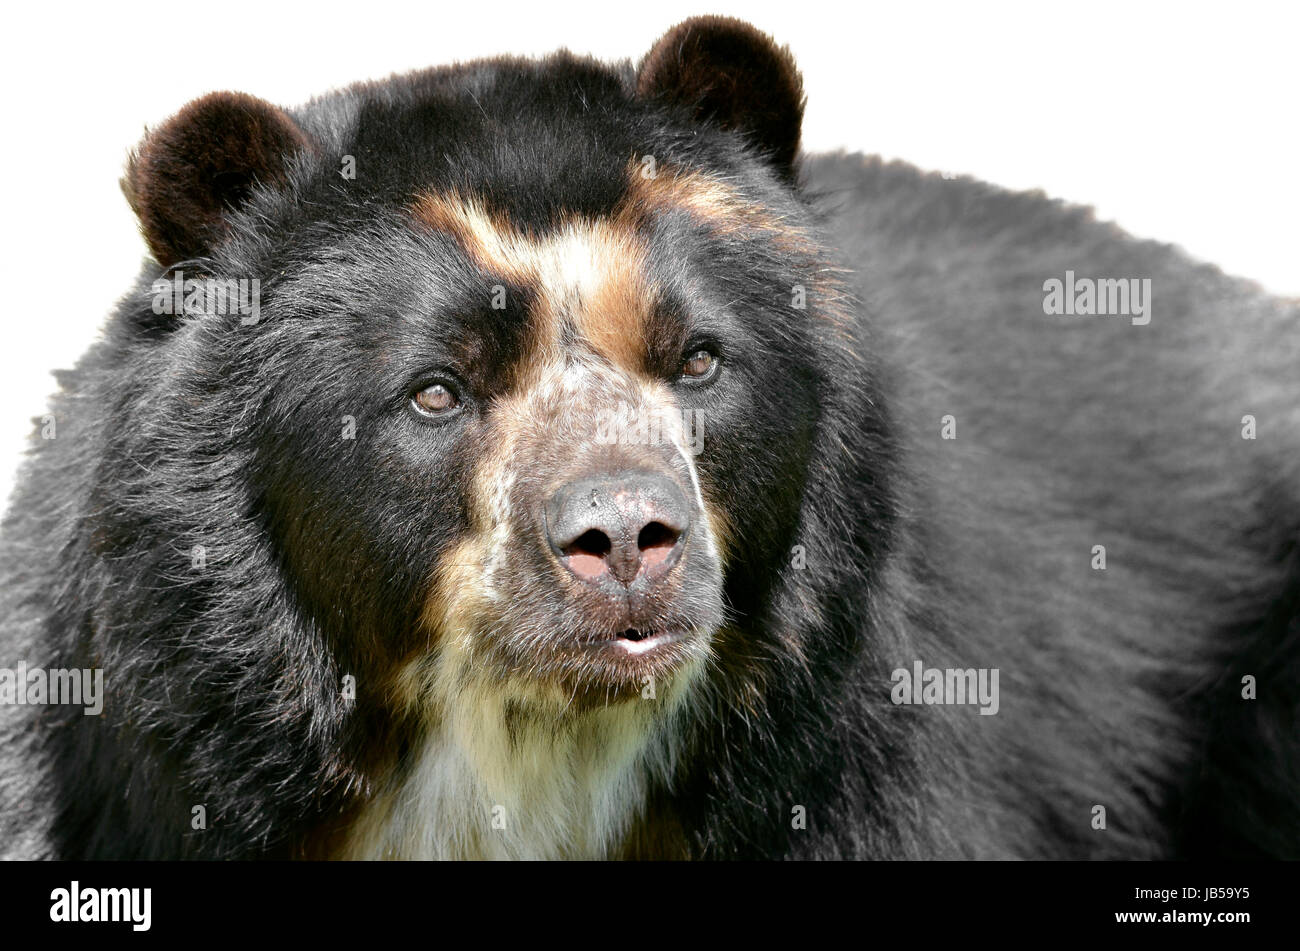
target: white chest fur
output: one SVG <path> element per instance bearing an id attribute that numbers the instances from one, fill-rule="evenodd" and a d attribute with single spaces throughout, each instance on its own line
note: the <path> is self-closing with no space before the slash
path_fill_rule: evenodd
<path id="1" fill-rule="evenodd" d="M 670 775 L 674 753 L 673 704 L 633 700 L 575 715 L 509 715 L 499 696 L 485 692 L 473 702 L 463 702 L 430 726 L 418 753 L 394 774 L 354 824 L 341 857 L 358 859 L 592 859 L 610 856 L 642 808 L 650 778 Z"/>

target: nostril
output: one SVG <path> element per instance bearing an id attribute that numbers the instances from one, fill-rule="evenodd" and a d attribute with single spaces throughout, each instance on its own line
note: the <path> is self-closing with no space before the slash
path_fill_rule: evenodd
<path id="1" fill-rule="evenodd" d="M 652 572 L 664 564 L 669 559 L 681 533 L 658 521 L 647 524 L 639 533 L 637 543 L 640 551 L 642 564 L 647 572 Z"/>
<path id="2" fill-rule="evenodd" d="M 608 557 L 612 548 L 611 539 L 604 533 L 594 528 L 585 532 L 562 550 L 569 568 L 575 574 L 584 579 L 597 579 L 608 570 Z"/>
<path id="3" fill-rule="evenodd" d="M 571 543 L 565 550 L 565 555 L 583 554 L 601 558 L 606 557 L 612 549 L 611 539 L 603 532 L 592 528 L 581 535 Z"/>
<path id="4" fill-rule="evenodd" d="M 638 537 L 638 547 L 643 553 L 650 549 L 662 548 L 670 549 L 676 542 L 680 533 L 657 521 L 648 523 L 641 531 Z"/>

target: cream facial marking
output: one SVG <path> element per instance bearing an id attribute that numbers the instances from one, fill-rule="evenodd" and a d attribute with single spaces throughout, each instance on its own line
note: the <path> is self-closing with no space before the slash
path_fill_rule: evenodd
<path id="1" fill-rule="evenodd" d="M 540 236 L 524 234 L 490 213 L 477 199 L 452 195 L 425 195 L 416 202 L 415 213 L 419 221 L 453 236 L 473 262 L 486 272 L 499 274 L 536 290 L 540 302 L 533 308 L 534 338 L 539 347 L 553 352 L 559 345 L 561 320 L 569 320 L 593 350 L 627 370 L 640 371 L 644 352 L 644 327 L 655 305 L 654 292 L 645 276 L 646 249 L 626 220 L 570 220 L 556 230 Z"/>

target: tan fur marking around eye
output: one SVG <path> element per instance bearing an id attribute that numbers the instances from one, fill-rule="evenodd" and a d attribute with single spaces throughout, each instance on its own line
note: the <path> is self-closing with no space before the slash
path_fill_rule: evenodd
<path id="1" fill-rule="evenodd" d="M 645 177 L 641 162 L 634 158 L 626 166 L 627 193 L 612 219 L 620 226 L 632 232 L 654 216 L 674 211 L 685 211 L 711 233 L 725 237 L 761 234 L 775 250 L 813 267 L 808 288 L 820 305 L 815 309 L 839 339 L 848 344 L 853 311 L 844 288 L 845 270 L 829 263 L 815 236 L 800 224 L 780 215 L 761 203 L 750 201 L 729 185 L 702 172 L 659 166 L 654 177 Z"/>
<path id="2" fill-rule="evenodd" d="M 474 197 L 451 192 L 421 194 L 412 209 L 416 218 L 427 226 L 452 236 L 480 269 L 536 291 L 538 296 L 532 310 L 534 351 L 521 365 L 521 384 L 540 356 L 551 356 L 568 319 L 594 350 L 625 371 L 640 371 L 645 353 L 645 326 L 656 304 L 655 290 L 647 275 L 648 252 L 638 230 L 657 215 L 683 210 L 717 235 L 762 234 L 777 250 L 809 258 L 819 257 L 816 242 L 801 226 L 748 199 L 726 183 L 701 172 L 660 166 L 654 177 L 645 177 L 642 165 L 633 158 L 626 168 L 627 192 L 610 217 L 593 221 L 577 217 L 542 235 L 521 232 Z M 823 265 L 817 273 L 834 292 L 833 277 Z"/>
<path id="3" fill-rule="evenodd" d="M 528 249 L 517 233 L 505 222 L 494 216 L 476 199 L 463 197 L 454 193 L 425 193 L 417 199 L 414 210 L 417 219 L 432 228 L 452 236 L 476 265 L 486 271 L 495 272 L 524 284 L 531 276 L 527 268 Z"/>
<path id="4" fill-rule="evenodd" d="M 646 251 L 630 217 L 593 221 L 576 218 L 541 236 L 521 232 L 477 202 L 457 195 L 429 193 L 417 199 L 413 213 L 423 224 L 452 236 L 476 265 L 489 274 L 497 274 L 537 292 L 531 316 L 535 352 L 525 362 L 536 366 L 546 361 L 538 359 L 557 344 L 566 318 L 594 350 L 624 370 L 639 371 L 645 353 L 645 325 L 654 307 L 654 291 L 646 275 Z"/>
<path id="5" fill-rule="evenodd" d="M 644 250 L 634 234 L 605 224 L 592 229 L 590 244 L 602 274 L 583 289 L 583 295 L 573 313 L 576 327 L 593 349 L 621 369 L 635 373 L 643 368 L 646 351 L 646 327 L 655 305 L 653 289 L 646 277 L 646 263 Z"/>
<path id="6" fill-rule="evenodd" d="M 631 224 L 645 215 L 676 210 L 687 212 L 716 234 L 725 235 L 748 232 L 761 232 L 780 250 L 813 255 L 817 247 L 803 228 L 775 214 L 763 204 L 750 201 L 725 183 L 696 171 L 659 167 L 654 177 L 645 177 L 641 163 L 634 159 L 628 162 L 626 173 L 628 189 L 623 205 L 615 217 Z"/>
<path id="7" fill-rule="evenodd" d="M 727 227 L 734 225 L 738 209 L 746 203 L 730 189 L 720 183 L 695 172 L 660 169 L 654 177 L 645 176 L 639 163 L 631 161 L 627 170 L 629 184 L 628 207 L 659 211 L 675 209 L 686 210 L 699 218 L 718 226 Z"/>

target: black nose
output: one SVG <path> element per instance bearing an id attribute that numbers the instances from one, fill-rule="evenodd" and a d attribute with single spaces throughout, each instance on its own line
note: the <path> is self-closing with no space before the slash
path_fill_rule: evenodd
<path id="1" fill-rule="evenodd" d="M 612 578 L 627 587 L 640 577 L 652 581 L 667 572 L 678 559 L 690 526 L 690 506 L 675 481 L 665 475 L 643 472 L 630 472 L 612 476 L 593 477 L 570 482 L 557 491 L 547 504 L 545 516 L 548 541 L 559 560 L 578 578 L 600 586 Z"/>

